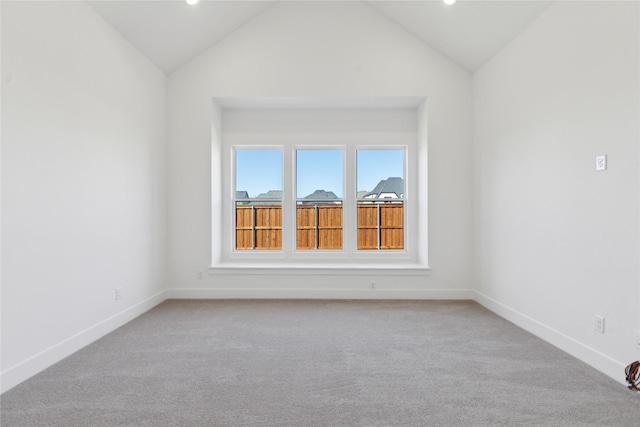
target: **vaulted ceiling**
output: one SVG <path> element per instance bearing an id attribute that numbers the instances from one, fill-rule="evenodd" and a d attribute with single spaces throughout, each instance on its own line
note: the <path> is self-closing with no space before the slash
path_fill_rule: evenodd
<path id="1" fill-rule="evenodd" d="M 89 5 L 146 56 L 168 74 L 279 2 L 274 1 L 203 0 L 195 6 L 188 6 L 184 0 L 124 0 L 114 1 L 88 0 Z M 452 6 L 445 5 L 442 0 L 380 0 L 359 2 L 372 8 L 470 71 L 475 71 L 503 48 L 548 8 L 554 2 L 545 0 L 516 0 L 506 1 L 460 0 Z"/>

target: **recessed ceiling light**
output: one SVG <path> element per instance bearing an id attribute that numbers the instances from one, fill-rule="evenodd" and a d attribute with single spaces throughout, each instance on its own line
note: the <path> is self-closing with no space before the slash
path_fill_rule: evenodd
<path id="1" fill-rule="evenodd" d="M 444 3 L 448 5 L 452 5 L 457 2 L 456 1 L 456 0 L 444 0 Z"/>
<path id="2" fill-rule="evenodd" d="M 200 0 L 186 0 L 186 3 L 189 5 L 193 5 L 191 6 L 198 4 Z"/>

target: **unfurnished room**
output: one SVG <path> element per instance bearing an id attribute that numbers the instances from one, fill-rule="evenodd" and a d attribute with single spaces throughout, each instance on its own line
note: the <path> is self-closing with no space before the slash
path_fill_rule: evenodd
<path id="1" fill-rule="evenodd" d="M 1 0 L 0 4 L 1 294 L 0 425 L 13 426 L 637 426 L 640 420 L 640 0 L 381 0 L 377 1 L 99 0 Z"/>

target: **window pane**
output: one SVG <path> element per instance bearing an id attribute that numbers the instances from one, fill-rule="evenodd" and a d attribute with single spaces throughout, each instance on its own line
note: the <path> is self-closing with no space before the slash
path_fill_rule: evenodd
<path id="1" fill-rule="evenodd" d="M 332 150 L 306 149 L 296 151 L 296 192 L 297 196 L 296 211 L 296 249 L 301 250 L 324 249 L 341 249 L 343 245 L 342 204 L 343 176 L 343 150 Z"/>
<path id="2" fill-rule="evenodd" d="M 357 198 L 357 222 L 358 226 L 357 237 L 358 242 L 357 247 L 361 250 L 379 250 L 404 249 L 404 195 L 405 191 L 404 176 L 405 151 L 400 149 L 376 149 L 374 150 L 357 150 L 356 156 Z"/>
<path id="3" fill-rule="evenodd" d="M 237 149 L 236 154 L 235 222 L 236 232 L 235 237 L 236 249 L 252 249 L 269 250 L 282 249 L 282 150 L 248 149 Z"/>
<path id="4" fill-rule="evenodd" d="M 322 199 L 328 198 L 341 199 L 343 187 L 343 154 L 342 150 L 336 150 L 307 149 L 296 151 L 296 180 L 297 198 Z"/>
<path id="5" fill-rule="evenodd" d="M 358 198 L 404 198 L 404 150 L 398 149 L 368 149 L 366 150 L 357 150 L 357 186 Z"/>
<path id="6" fill-rule="evenodd" d="M 272 149 L 237 149 L 236 154 L 236 194 L 242 198 L 282 198 L 282 150 Z"/>

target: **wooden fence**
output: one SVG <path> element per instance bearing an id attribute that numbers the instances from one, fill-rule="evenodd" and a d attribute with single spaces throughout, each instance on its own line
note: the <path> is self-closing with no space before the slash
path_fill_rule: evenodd
<path id="1" fill-rule="evenodd" d="M 281 206 L 275 205 L 242 205 L 236 207 L 236 249 L 282 249 L 282 221 Z"/>
<path id="2" fill-rule="evenodd" d="M 403 249 L 404 245 L 404 236 L 403 225 L 404 215 L 403 204 L 399 203 L 380 204 L 382 203 L 368 204 L 363 203 L 358 205 L 358 249 L 366 250 L 377 249 Z"/>
<path id="3" fill-rule="evenodd" d="M 357 218 L 357 248 L 363 250 L 384 250 L 403 249 L 404 245 L 404 207 L 403 203 L 359 203 Z M 342 249 L 343 243 L 342 205 L 298 205 L 296 211 L 296 248 L 300 250 L 321 249 Z M 236 249 L 282 249 L 282 209 L 280 205 L 237 205 L 236 210 Z"/>

